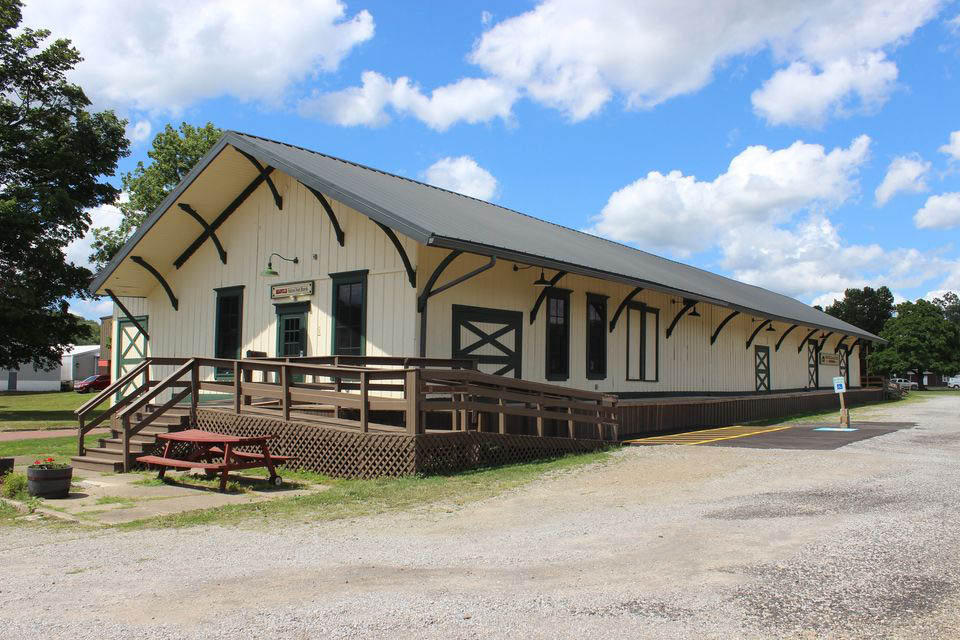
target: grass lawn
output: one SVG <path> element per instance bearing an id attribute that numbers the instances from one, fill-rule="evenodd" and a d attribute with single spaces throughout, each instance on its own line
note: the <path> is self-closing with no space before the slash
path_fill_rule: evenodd
<path id="1" fill-rule="evenodd" d="M 849 409 L 851 421 L 862 420 L 869 421 L 878 412 L 893 404 L 903 405 L 920 402 L 947 394 L 960 394 L 960 391 L 952 390 L 942 391 L 910 391 L 907 396 L 900 399 L 886 400 L 865 405 L 855 406 Z M 745 423 L 746 425 L 768 426 L 783 424 L 839 423 L 840 415 L 838 398 L 836 410 L 800 414 L 779 418 L 761 420 Z"/>
<path id="2" fill-rule="evenodd" d="M 80 394 L 73 391 L 61 392 L 8 392 L 0 393 L 0 431 L 11 430 L 63 428 L 78 426 L 74 411 L 83 404 L 93 398 L 95 394 Z M 107 408 L 106 401 L 90 415 L 94 417 Z"/>
<path id="3" fill-rule="evenodd" d="M 280 472 L 286 480 L 325 484 L 331 488 L 319 493 L 250 504 L 236 504 L 210 509 L 193 511 L 117 525 L 120 529 L 179 527 L 202 525 L 262 525 L 277 526 L 278 522 L 289 523 L 303 523 L 372 515 L 435 504 L 450 510 L 468 503 L 495 496 L 528 483 L 548 473 L 562 471 L 609 460 L 609 451 L 584 454 L 570 455 L 556 459 L 446 475 L 372 479 L 368 480 L 336 479 L 306 472 L 286 471 Z"/>
<path id="4" fill-rule="evenodd" d="M 77 437 L 75 435 L 62 437 L 7 441 L 0 441 L 0 457 L 10 457 L 25 456 L 35 458 L 42 458 L 53 457 L 59 462 L 69 462 L 69 457 L 77 454 Z M 94 448 L 98 446 L 97 440 L 105 436 L 96 434 L 85 436 L 85 445 L 90 448 Z"/>

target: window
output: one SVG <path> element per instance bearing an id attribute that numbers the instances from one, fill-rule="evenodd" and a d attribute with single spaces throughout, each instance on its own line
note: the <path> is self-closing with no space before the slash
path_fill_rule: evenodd
<path id="1" fill-rule="evenodd" d="M 569 375 L 569 291 L 561 289 L 550 289 L 547 294 L 547 302 L 548 306 L 546 334 L 546 379 L 551 380 L 567 380 Z"/>
<path id="2" fill-rule="evenodd" d="M 332 354 L 337 355 L 365 355 L 365 311 L 367 270 L 330 275 L 333 279 L 333 321 Z"/>
<path id="3" fill-rule="evenodd" d="M 241 349 L 242 345 L 241 336 L 243 286 L 216 289 L 216 313 L 214 357 L 218 358 L 237 359 L 241 358 Z M 216 377 L 222 379 L 231 379 L 233 374 L 232 369 L 217 368 Z"/>
<path id="4" fill-rule="evenodd" d="M 659 380 L 659 314 L 657 309 L 638 303 L 631 303 L 627 309 L 627 380 L 644 381 L 654 382 Z"/>
<path id="5" fill-rule="evenodd" d="M 606 341 L 607 333 L 606 321 L 607 315 L 607 297 L 588 293 L 586 309 L 586 379 L 606 379 L 607 369 Z"/>

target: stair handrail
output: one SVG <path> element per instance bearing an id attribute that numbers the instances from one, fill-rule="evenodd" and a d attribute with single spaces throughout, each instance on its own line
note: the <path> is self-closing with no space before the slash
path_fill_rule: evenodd
<path id="1" fill-rule="evenodd" d="M 124 409 L 120 414 L 122 430 L 123 460 L 124 472 L 129 471 L 129 448 L 130 438 L 138 433 L 168 409 L 189 395 L 195 396 L 194 391 L 197 385 L 196 358 L 190 358 L 185 363 Z M 191 382 L 181 391 L 173 394 L 171 399 L 147 415 L 144 419 L 137 421 L 136 425 L 131 425 L 131 417 L 167 389 L 175 386 L 186 373 L 193 373 Z"/>
<path id="2" fill-rule="evenodd" d="M 104 389 L 92 399 L 74 411 L 78 421 L 78 455 L 83 456 L 85 452 L 84 438 L 86 434 L 105 420 L 111 417 L 126 405 L 148 388 L 150 384 L 149 375 L 150 358 L 146 358 L 139 365 Z M 112 394 L 117 392 L 139 376 L 146 373 L 146 378 L 144 384 L 140 385 L 129 394 L 109 407 L 101 414 L 88 423 L 87 414 L 98 406 Z"/>

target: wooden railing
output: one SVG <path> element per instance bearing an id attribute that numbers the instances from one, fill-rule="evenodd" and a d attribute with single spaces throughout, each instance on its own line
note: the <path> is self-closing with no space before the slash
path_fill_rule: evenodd
<path id="1" fill-rule="evenodd" d="M 861 376 L 861 387 L 866 388 L 885 388 L 887 385 L 887 379 L 883 376 Z"/>
<path id="2" fill-rule="evenodd" d="M 595 433 L 596 439 L 617 439 L 619 420 L 616 397 L 606 394 L 526 381 L 472 371 L 445 371 L 426 369 L 422 371 L 421 412 L 450 411 L 453 430 L 465 430 L 475 423 L 478 430 L 492 429 L 493 425 L 483 423 L 492 419 L 496 421 L 496 432 L 507 433 L 507 416 L 516 416 L 533 419 L 537 436 L 544 436 L 545 421 L 552 420 L 566 424 L 567 437 L 576 437 L 576 424 L 582 424 Z"/>
<path id="3" fill-rule="evenodd" d="M 577 424 L 595 439 L 617 439 L 618 415 L 614 396 L 486 374 L 472 369 L 472 360 L 408 358 L 359 358 L 345 361 L 343 356 L 314 358 L 251 358 L 239 360 L 210 358 L 149 358 L 76 411 L 79 419 L 79 453 L 83 455 L 83 437 L 89 430 L 115 415 L 121 425 L 125 470 L 129 468 L 130 439 L 172 407 L 189 400 L 191 423 L 195 424 L 201 392 L 212 392 L 227 396 L 218 409 L 278 417 L 283 420 L 311 421 L 368 432 L 372 430 L 413 435 L 425 433 L 429 413 L 448 413 L 452 430 L 473 428 L 508 433 L 508 418 L 532 422 L 536 435 L 544 436 L 546 420 L 566 424 L 566 437 L 578 437 Z M 134 383 L 137 387 L 94 420 L 88 420 L 89 412 L 112 394 Z M 151 379 L 150 366 L 177 367 L 160 380 Z M 377 422 L 377 416 L 399 417 L 394 423 Z M 229 379 L 217 379 L 217 372 L 230 371 Z"/>

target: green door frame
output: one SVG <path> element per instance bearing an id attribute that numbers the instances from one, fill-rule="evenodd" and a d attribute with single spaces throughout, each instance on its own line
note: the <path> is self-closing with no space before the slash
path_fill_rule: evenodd
<path id="1" fill-rule="evenodd" d="M 127 365 L 137 366 L 144 360 L 149 346 L 147 336 L 143 335 L 132 321 L 126 318 L 118 318 L 116 343 L 118 347 L 117 360 L 116 358 L 114 380 L 118 380 L 123 374 L 122 369 Z M 137 345 L 141 337 L 143 341 L 143 347 L 139 358 L 124 358 L 126 354 Z M 136 330 L 135 337 L 125 346 L 122 338 L 125 327 L 131 327 Z M 148 331 L 148 316 L 135 316 L 136 321 L 140 323 L 144 330 Z M 129 385 L 122 389 L 118 389 L 114 401 L 119 401 L 124 397 L 123 392 Z"/>

